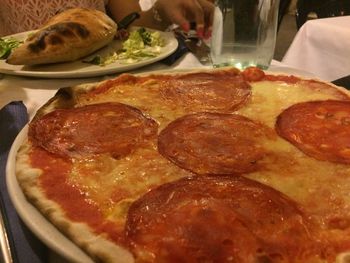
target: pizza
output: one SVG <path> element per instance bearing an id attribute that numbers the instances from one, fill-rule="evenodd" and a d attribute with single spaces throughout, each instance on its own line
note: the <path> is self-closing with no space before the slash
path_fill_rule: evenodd
<path id="1" fill-rule="evenodd" d="M 112 41 L 116 34 L 117 30 L 117 24 L 103 12 L 97 10 L 82 8 L 73 8 L 64 11 L 51 18 L 40 28 L 35 32 L 29 35 L 22 45 L 12 51 L 6 62 L 10 64 L 19 65 L 33 65 L 73 61 L 86 56 L 105 46 Z"/>
<path id="2" fill-rule="evenodd" d="M 241 262 L 349 262 L 350 242 L 350 107 L 349 92 L 343 88 L 317 80 L 282 74 L 272 74 L 251 66 L 242 72 L 233 68 L 137 75 L 125 74 L 99 83 L 85 84 L 62 89 L 40 109 L 29 125 L 28 135 L 17 153 L 16 166 L 17 179 L 27 199 L 57 228 L 86 252 L 95 262 Z"/>

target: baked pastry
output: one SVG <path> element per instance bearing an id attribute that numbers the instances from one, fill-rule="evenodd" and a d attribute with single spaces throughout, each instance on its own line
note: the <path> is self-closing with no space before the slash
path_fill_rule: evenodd
<path id="1" fill-rule="evenodd" d="M 113 40 L 117 30 L 117 24 L 103 12 L 96 10 L 81 8 L 73 8 L 65 11 L 53 17 L 41 28 L 25 40 L 24 43 L 13 51 L 7 60 L 7 63 L 17 65 L 33 65 L 73 61 L 88 55 L 108 44 Z"/>

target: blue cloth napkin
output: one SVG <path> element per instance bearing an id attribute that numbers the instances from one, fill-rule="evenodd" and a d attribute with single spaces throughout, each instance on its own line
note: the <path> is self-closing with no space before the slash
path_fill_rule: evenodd
<path id="1" fill-rule="evenodd" d="M 4 217 L 4 222 L 8 237 L 14 262 L 25 263 L 39 263 L 48 262 L 48 250 L 46 246 L 33 235 L 27 227 L 26 227 L 18 216 L 10 200 L 6 185 L 6 180 L 5 171 L 7 159 L 11 146 L 17 135 L 22 128 L 28 121 L 28 117 L 27 110 L 23 103 L 16 101 L 8 104 L 0 110 L 0 208 Z"/>

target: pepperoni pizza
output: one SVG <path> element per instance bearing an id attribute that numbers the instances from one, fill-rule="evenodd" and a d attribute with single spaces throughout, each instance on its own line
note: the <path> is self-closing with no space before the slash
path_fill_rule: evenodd
<path id="1" fill-rule="evenodd" d="M 305 79 L 294 76 L 268 74 L 256 68 L 249 68 L 242 72 L 231 68 L 207 71 L 141 75 L 124 74 L 114 79 L 98 83 L 62 89 L 40 109 L 29 125 L 28 137 L 17 154 L 16 175 L 25 195 L 55 226 L 98 262 L 330 262 L 348 262 L 350 247 L 350 96 L 345 89 L 316 80 Z"/>

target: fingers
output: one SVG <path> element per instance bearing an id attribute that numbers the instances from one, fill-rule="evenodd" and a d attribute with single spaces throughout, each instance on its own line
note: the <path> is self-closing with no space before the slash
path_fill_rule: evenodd
<path id="1" fill-rule="evenodd" d="M 194 0 L 196 1 L 192 1 L 191 6 L 189 6 L 190 10 L 192 10 L 195 22 L 196 22 L 197 28 L 196 28 L 198 36 L 201 38 L 207 39 L 211 36 L 213 20 L 215 7 L 214 4 L 207 0 Z"/>
<path id="2" fill-rule="evenodd" d="M 194 20 L 196 23 L 196 27 L 197 35 L 201 38 L 205 37 L 204 36 L 205 20 L 204 14 L 205 16 L 204 11 L 202 7 L 198 1 L 189 1 L 189 12 L 193 11 L 192 12 L 193 17 L 194 15 Z"/>
<path id="3" fill-rule="evenodd" d="M 203 9 L 205 21 L 204 24 L 205 25 L 204 32 L 205 33 L 204 36 L 205 39 L 210 38 L 212 33 L 212 28 L 214 16 L 215 7 L 213 3 L 208 0 L 198 0 L 201 5 Z"/>
<path id="4" fill-rule="evenodd" d="M 169 17 L 172 22 L 178 25 L 186 32 L 188 32 L 190 29 L 190 22 L 182 12 L 181 11 L 183 10 L 177 9 L 179 10 L 174 10 L 170 15 L 170 17 Z"/>
<path id="5" fill-rule="evenodd" d="M 187 32 L 190 28 L 190 22 L 196 22 L 196 29 L 198 36 L 202 38 L 206 38 L 210 37 L 211 33 L 212 26 L 214 13 L 214 6 L 212 2 L 207 0 L 158 0 L 156 3 L 157 7 L 162 13 L 168 17 L 171 22 L 179 25 L 183 30 Z"/>
<path id="6" fill-rule="evenodd" d="M 166 18 L 171 23 L 177 24 L 177 25 L 181 26 L 182 29 L 186 31 L 186 32 L 190 30 L 190 21 L 186 13 L 187 9 L 184 5 L 184 4 L 188 0 L 157 0 L 154 5 L 154 8 L 160 13 L 161 17 Z"/>
<path id="7" fill-rule="evenodd" d="M 204 15 L 204 11 L 201 6 L 197 0 L 168 0 L 168 2 L 171 1 L 177 2 L 175 6 L 170 10 L 170 6 L 165 7 L 169 10 L 168 13 L 171 21 L 176 24 L 180 25 L 183 30 L 188 31 L 190 28 L 190 22 L 196 22 L 197 32 L 199 36 L 203 37 L 204 23 L 205 20 Z"/>

